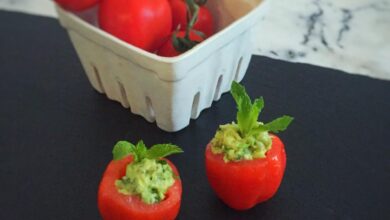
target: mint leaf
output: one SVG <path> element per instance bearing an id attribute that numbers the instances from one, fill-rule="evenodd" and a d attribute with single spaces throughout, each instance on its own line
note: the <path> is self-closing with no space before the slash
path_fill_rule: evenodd
<path id="1" fill-rule="evenodd" d="M 293 120 L 295 118 L 288 116 L 285 115 L 270 122 L 264 125 L 259 126 L 264 128 L 268 131 L 275 132 L 273 133 L 277 133 L 280 131 L 284 131 L 289 125 Z"/>
<path id="2" fill-rule="evenodd" d="M 126 141 L 118 141 L 114 147 L 112 152 L 114 160 L 119 160 L 131 154 L 134 158 L 134 162 L 138 162 L 146 158 L 149 159 L 158 159 L 174 154 L 183 152 L 182 149 L 175 145 L 171 144 L 157 144 L 153 146 L 148 150 L 146 146 L 141 139 L 136 145 L 134 145 Z"/>
<path id="3" fill-rule="evenodd" d="M 256 99 L 254 103 L 251 107 L 251 111 L 249 117 L 248 115 L 248 119 L 250 122 L 248 129 L 246 132 L 246 133 L 250 131 L 252 129 L 258 125 L 258 121 L 259 115 L 262 110 L 264 106 L 264 101 L 263 97 L 258 98 L 260 99 Z"/>
<path id="4" fill-rule="evenodd" d="M 134 157 L 135 162 L 140 161 L 146 157 L 147 149 L 146 145 L 144 143 L 141 139 L 136 145 L 135 148 L 135 153 L 134 155 L 135 159 Z"/>
<path id="5" fill-rule="evenodd" d="M 246 91 L 244 87 L 237 82 L 233 81 L 231 89 L 231 93 L 235 101 L 236 101 L 238 110 L 237 115 L 237 123 L 240 130 L 242 136 L 245 136 L 249 132 L 255 127 L 259 124 L 257 123 L 259 115 L 264 106 L 264 99 L 262 98 L 256 99 L 252 105 L 251 100 Z"/>
<path id="6" fill-rule="evenodd" d="M 118 141 L 114 147 L 112 152 L 113 154 L 113 158 L 114 160 L 118 160 L 122 159 L 127 156 L 131 154 L 134 154 L 135 146 L 132 144 L 126 141 Z"/>
<path id="7" fill-rule="evenodd" d="M 237 124 L 240 131 L 240 135 L 243 137 L 260 133 L 260 132 L 269 131 L 276 133 L 280 131 L 284 131 L 293 120 L 293 118 L 289 116 L 284 116 L 277 119 L 267 124 L 263 125 L 258 122 L 259 115 L 264 107 L 264 101 L 263 96 L 255 100 L 253 105 L 250 98 L 245 89 L 245 87 L 234 81 L 233 82 L 231 88 L 231 93 L 237 105 L 238 110 L 237 113 Z"/>
<path id="8" fill-rule="evenodd" d="M 231 93 L 237 105 L 238 112 L 237 113 L 237 123 L 239 128 L 242 135 L 246 135 L 245 134 L 250 126 L 251 122 L 248 116 L 250 115 L 252 106 L 250 98 L 246 92 L 244 87 L 236 82 L 234 80 L 231 86 Z"/>
<path id="9" fill-rule="evenodd" d="M 173 154 L 182 153 L 183 151 L 182 149 L 175 145 L 171 144 L 156 144 L 149 149 L 146 154 L 146 158 L 151 159 L 157 159 L 165 157 Z"/>

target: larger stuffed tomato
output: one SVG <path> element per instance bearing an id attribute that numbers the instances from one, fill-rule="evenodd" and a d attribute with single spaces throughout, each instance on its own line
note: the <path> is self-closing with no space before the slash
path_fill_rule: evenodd
<path id="1" fill-rule="evenodd" d="M 213 154 L 211 150 L 211 145 L 207 145 L 205 156 L 207 175 L 210 184 L 220 198 L 231 207 L 240 210 L 245 210 L 250 208 L 257 204 L 265 201 L 274 196 L 280 186 L 286 166 L 286 155 L 283 142 L 276 136 L 272 136 L 272 145 L 270 149 L 266 154 L 266 157 L 252 160 L 245 160 L 237 162 L 232 162 L 226 163 L 223 158 L 223 154 Z M 235 189 L 240 189 L 237 191 L 233 190 Z"/>
<path id="2" fill-rule="evenodd" d="M 263 123 L 258 121 L 258 117 L 264 106 L 264 102 L 263 98 L 256 99 L 253 103 L 242 85 L 233 82 L 231 92 L 237 104 L 238 109 L 237 116 L 237 121 L 229 124 L 222 125 L 219 129 L 211 142 L 207 147 L 205 152 L 206 172 L 210 184 L 218 196 L 223 201 L 229 206 L 238 210 L 245 210 L 250 208 L 273 197 L 277 191 L 281 183 L 284 173 L 286 165 L 286 155 L 283 142 L 276 136 L 268 132 L 276 133 L 285 130 L 294 119 L 289 116 L 283 116 L 268 123 Z"/>

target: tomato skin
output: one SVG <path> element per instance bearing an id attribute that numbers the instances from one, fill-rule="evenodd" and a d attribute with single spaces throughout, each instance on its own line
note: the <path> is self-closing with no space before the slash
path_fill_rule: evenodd
<path id="1" fill-rule="evenodd" d="M 152 52 L 156 51 L 166 40 L 170 35 L 172 27 L 172 15 L 170 6 L 168 0 L 103 0 L 100 5 L 99 10 L 99 24 L 102 29 L 126 42 L 142 49 Z"/>
<path id="2" fill-rule="evenodd" d="M 127 164 L 132 162 L 132 156 L 130 156 L 118 161 L 111 161 L 104 172 L 98 191 L 98 207 L 101 215 L 104 220 L 167 220 L 175 219 L 179 211 L 181 202 L 182 186 L 181 181 L 179 178 L 175 180 L 174 184 L 168 189 L 165 199 L 156 204 L 149 205 L 142 202 L 140 198 L 136 196 L 127 196 L 119 193 L 114 183 L 118 179 L 124 176 L 125 174 Z M 179 174 L 175 166 L 168 160 L 165 159 L 171 167 L 175 175 L 179 176 Z"/>
<path id="3" fill-rule="evenodd" d="M 100 0 L 55 0 L 59 5 L 65 9 L 73 11 L 81 11 L 91 7 L 97 4 Z"/>
<path id="4" fill-rule="evenodd" d="M 180 52 L 175 49 L 172 42 L 172 37 L 170 37 L 158 51 L 157 54 L 161 56 L 170 57 L 178 56 L 179 55 L 183 53 L 184 52 Z M 193 32 L 190 32 L 190 39 L 193 41 L 203 42 L 203 38 Z M 177 33 L 177 37 L 184 37 L 185 35 L 185 31 L 180 31 Z"/>
<path id="5" fill-rule="evenodd" d="M 187 26 L 187 9 L 186 5 L 185 0 L 170 0 L 170 4 L 172 9 L 173 22 L 172 26 L 173 30 L 177 30 L 176 29 L 180 24 L 180 30 L 185 30 Z M 204 6 L 200 6 L 199 14 L 198 15 L 198 19 L 193 28 L 194 29 L 202 32 L 208 37 L 210 37 L 214 32 L 214 20 L 212 15 L 208 9 Z"/>
<path id="6" fill-rule="evenodd" d="M 283 142 L 276 136 L 272 135 L 273 140 L 271 149 L 266 154 L 266 158 L 257 159 L 248 161 L 231 162 L 225 163 L 222 154 L 217 155 L 212 153 L 210 144 L 207 146 L 205 154 L 206 171 L 209 182 L 211 186 L 219 198 L 223 201 L 230 207 L 237 210 L 246 210 L 251 208 L 257 204 L 265 201 L 274 196 L 278 189 L 282 180 L 286 164 L 286 155 Z"/>

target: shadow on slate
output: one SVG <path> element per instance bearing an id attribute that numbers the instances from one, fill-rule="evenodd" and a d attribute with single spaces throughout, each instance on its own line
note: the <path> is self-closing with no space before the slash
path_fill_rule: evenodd
<path id="1" fill-rule="evenodd" d="M 183 199 L 179 219 L 389 219 L 388 204 L 390 177 L 389 157 L 390 105 L 390 82 L 345 74 L 339 71 L 301 64 L 294 64 L 263 57 L 253 57 L 249 70 L 243 82 L 252 97 L 265 96 L 266 105 L 260 119 L 266 122 L 283 114 L 295 116 L 295 121 L 288 130 L 280 135 L 285 144 L 288 157 L 286 173 L 279 191 L 273 199 L 246 212 L 236 212 L 225 206 L 212 192 L 205 178 L 203 152 L 219 124 L 231 122 L 235 117 L 235 105 L 230 95 L 225 95 L 210 109 L 204 111 L 198 120 L 192 121 L 189 127 L 177 133 L 166 133 L 120 106 L 93 90 L 87 80 L 73 48 L 65 32 L 54 19 L 4 12 L 0 12 L 0 72 L 1 76 L 0 87 L 1 100 L 0 117 L 0 219 L 99 219 L 96 203 L 96 191 L 102 174 L 111 157 L 111 150 L 117 140 L 125 139 L 134 142 L 143 138 L 148 145 L 165 142 L 171 142 L 182 146 L 186 153 L 170 157 L 180 170 L 184 186 Z"/>

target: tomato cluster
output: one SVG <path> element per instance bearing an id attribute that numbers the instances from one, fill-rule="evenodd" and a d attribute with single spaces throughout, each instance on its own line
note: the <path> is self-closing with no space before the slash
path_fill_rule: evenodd
<path id="1" fill-rule="evenodd" d="M 100 28 L 107 32 L 128 43 L 147 51 L 170 57 L 179 55 L 188 50 L 214 33 L 214 19 L 208 8 L 204 5 L 206 1 L 188 0 L 90 0 L 54 0 L 60 5 L 67 10 L 76 11 L 81 11 L 99 4 L 99 11 L 98 16 Z"/>

